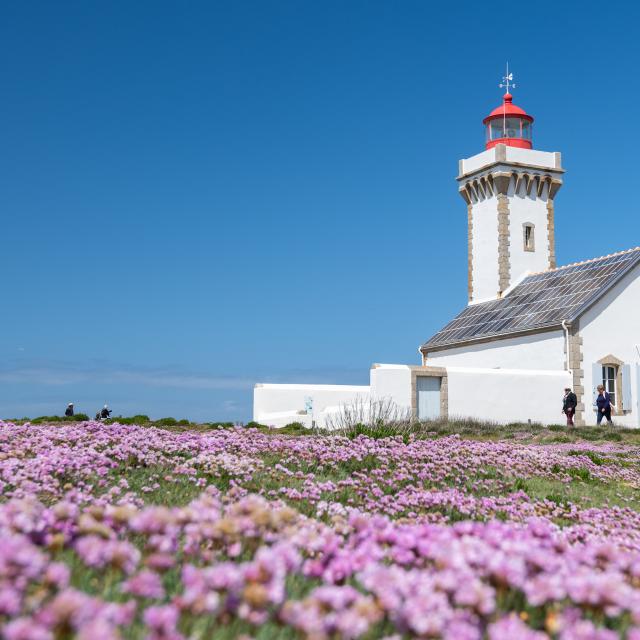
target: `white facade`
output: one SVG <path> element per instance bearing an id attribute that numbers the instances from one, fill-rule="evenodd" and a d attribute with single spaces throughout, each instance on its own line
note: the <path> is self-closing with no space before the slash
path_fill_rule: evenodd
<path id="1" fill-rule="evenodd" d="M 472 214 L 473 233 L 471 238 L 473 259 L 471 268 L 472 272 L 473 292 L 471 296 L 471 301 L 481 301 L 496 298 L 499 289 L 498 248 L 498 228 L 497 199 L 492 196 L 488 198 L 478 197 L 472 205 Z"/>
<path id="2" fill-rule="evenodd" d="M 582 339 L 582 349 L 585 395 L 585 420 L 587 424 L 596 424 L 596 411 L 593 407 L 593 392 L 597 385 L 602 383 L 601 372 L 601 361 L 610 356 L 621 363 L 617 365 L 620 375 L 616 381 L 617 400 L 624 404 L 622 412 L 617 412 L 613 417 L 614 423 L 631 427 L 640 427 L 640 267 L 636 266 L 634 270 L 629 273 L 580 318 L 579 332 Z"/>
<path id="3" fill-rule="evenodd" d="M 562 370 L 490 369 L 455 367 L 447 366 L 449 417 L 466 417 L 482 420 L 489 420 L 503 424 L 532 422 L 546 424 L 557 424 L 563 422 L 561 412 L 563 389 L 571 384 L 569 372 Z"/>
<path id="4" fill-rule="evenodd" d="M 538 333 L 506 338 L 499 340 L 466 345 L 430 353 L 425 364 L 432 366 L 451 366 L 490 369 L 514 369 L 562 371 L 566 369 L 565 336 L 562 331 L 549 331 L 542 333 Z"/>
<path id="5" fill-rule="evenodd" d="M 411 409 L 412 405 L 411 382 L 411 367 L 406 365 L 386 365 L 376 364 L 372 366 L 370 373 L 371 389 L 371 397 L 377 400 L 391 400 L 400 408 L 406 410 Z"/>
<path id="6" fill-rule="evenodd" d="M 446 366 L 447 389 L 439 390 L 446 395 L 447 418 L 470 418 L 505 423 L 533 421 L 537 423 L 550 424 L 561 422 L 560 403 L 562 391 L 570 382 L 570 373 L 562 368 L 551 370 L 512 368 L 490 368 L 463 366 Z M 344 409 L 358 404 L 366 409 L 370 400 L 392 402 L 402 414 L 418 410 L 419 399 L 411 396 L 418 393 L 412 382 L 412 377 L 419 378 L 424 375 L 434 378 L 432 367 L 385 364 L 376 364 L 370 369 L 370 386 L 326 385 L 297 385 L 257 384 L 254 390 L 254 421 L 274 427 L 282 427 L 293 422 L 299 422 L 311 429 L 312 421 L 320 428 L 329 428 L 332 424 L 331 418 Z M 310 397 L 313 401 L 313 414 L 304 412 L 305 402 Z"/>

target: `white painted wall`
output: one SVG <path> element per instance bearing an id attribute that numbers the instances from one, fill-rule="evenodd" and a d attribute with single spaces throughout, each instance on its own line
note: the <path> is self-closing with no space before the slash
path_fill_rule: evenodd
<path id="1" fill-rule="evenodd" d="M 281 427 L 295 421 L 300 422 L 310 428 L 312 416 L 304 414 L 305 404 L 305 398 L 309 397 L 313 398 L 313 418 L 319 427 L 325 427 L 326 415 L 339 410 L 340 405 L 353 403 L 359 399 L 368 402 L 370 390 L 370 386 L 332 385 L 295 384 L 256 384 L 254 388 L 253 419 L 257 422 L 270 426 Z"/>
<path id="2" fill-rule="evenodd" d="M 549 269 L 548 214 L 546 206 L 548 199 L 548 186 L 544 184 L 540 197 L 537 196 L 537 190 L 535 184 L 528 195 L 526 191 L 526 180 L 520 180 L 516 190 L 516 179 L 512 178 L 508 191 L 510 218 L 509 225 L 510 245 L 509 249 L 510 259 L 510 274 L 512 283 L 517 280 L 526 272 L 537 272 Z M 534 251 L 525 251 L 523 227 L 525 223 L 534 224 Z"/>
<path id="3" fill-rule="evenodd" d="M 428 355 L 426 365 L 433 366 L 483 367 L 481 368 L 563 370 L 565 366 L 565 338 L 562 331 L 547 332 L 504 339 L 433 352 Z"/>
<path id="4" fill-rule="evenodd" d="M 460 162 L 460 174 L 463 175 L 477 171 L 496 162 L 496 148 L 494 147 L 477 154 L 469 158 L 463 159 Z"/>
<path id="5" fill-rule="evenodd" d="M 510 162 L 552 169 L 560 169 L 560 154 L 557 152 L 548 152 L 532 149 L 527 149 L 509 146 L 506 146 L 506 156 L 507 162 Z"/>
<path id="6" fill-rule="evenodd" d="M 473 257 L 472 266 L 473 288 L 473 300 L 484 300 L 496 298 L 499 288 L 498 241 L 498 227 L 497 200 L 494 196 L 474 203 L 472 207 L 472 222 L 473 228 L 472 249 Z"/>
<path id="7" fill-rule="evenodd" d="M 624 277 L 620 282 L 581 317 L 579 333 L 583 340 L 582 346 L 585 395 L 585 419 L 588 424 L 596 424 L 596 413 L 592 407 L 592 390 L 601 382 L 593 379 L 592 364 L 611 354 L 631 366 L 632 411 L 623 415 L 613 415 L 614 423 L 624 426 L 635 427 L 640 426 L 640 418 L 638 414 L 640 387 L 636 363 L 640 363 L 640 276 L 640 265 Z"/>
<path id="8" fill-rule="evenodd" d="M 506 161 L 508 162 L 544 168 L 549 170 L 560 169 L 560 154 L 556 152 L 550 152 L 506 146 Z M 460 161 L 460 174 L 463 175 L 475 172 L 498 162 L 498 149 L 497 146 Z"/>
<path id="9" fill-rule="evenodd" d="M 411 370 L 409 366 L 403 365 L 374 364 L 371 369 L 370 375 L 371 385 L 371 397 L 375 400 L 382 400 L 389 399 L 395 403 L 399 408 L 406 409 L 411 409 Z"/>
<path id="10" fill-rule="evenodd" d="M 565 371 L 447 367 L 448 381 L 449 417 L 467 417 L 504 423 L 533 421 L 545 424 L 562 424 L 567 421 L 561 413 L 562 405 L 563 389 L 570 384 L 570 374 Z"/>

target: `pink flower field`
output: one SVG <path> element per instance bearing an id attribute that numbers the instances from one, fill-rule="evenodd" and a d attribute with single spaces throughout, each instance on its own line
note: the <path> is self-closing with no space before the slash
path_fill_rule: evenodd
<path id="1" fill-rule="evenodd" d="M 239 638 L 447 638 L 453 640 L 640 639 L 640 448 L 632 443 L 534 442 L 526 437 L 487 441 L 430 435 L 386 438 L 275 435 L 254 429 L 177 430 L 95 423 L 37 425 L 0 422 L 0 632 L 6 640 L 145 638 L 156 640 Z"/>

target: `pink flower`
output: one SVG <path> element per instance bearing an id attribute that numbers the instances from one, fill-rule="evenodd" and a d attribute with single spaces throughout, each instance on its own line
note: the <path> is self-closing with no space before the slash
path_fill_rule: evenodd
<path id="1" fill-rule="evenodd" d="M 53 640 L 54 636 L 50 630 L 31 619 L 27 618 L 18 618 L 4 625 L 3 634 L 4 640 Z"/>
<path id="2" fill-rule="evenodd" d="M 489 626 L 488 631 L 489 640 L 549 640 L 549 636 L 543 632 L 533 630 L 529 627 L 516 615 L 513 613 L 502 618 Z"/>
<path id="3" fill-rule="evenodd" d="M 163 598 L 165 594 L 161 579 L 155 572 L 147 570 L 143 570 L 130 578 L 122 584 L 121 591 L 140 597 L 152 599 L 158 599 Z"/>
<path id="4" fill-rule="evenodd" d="M 59 589 L 65 588 L 69 584 L 70 571 L 67 566 L 60 562 L 56 562 L 49 565 L 47 568 L 45 575 L 45 580 L 52 585 Z"/>
<path id="5" fill-rule="evenodd" d="M 150 607 L 144 612 L 143 619 L 149 630 L 147 640 L 183 640 L 184 636 L 178 632 L 176 628 L 180 615 L 178 609 L 171 605 L 165 605 L 161 606 L 154 606 Z"/>

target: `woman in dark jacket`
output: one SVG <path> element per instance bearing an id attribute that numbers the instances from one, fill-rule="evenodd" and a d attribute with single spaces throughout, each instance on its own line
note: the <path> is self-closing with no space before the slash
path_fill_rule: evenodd
<path id="1" fill-rule="evenodd" d="M 597 424 L 600 425 L 603 417 L 606 417 L 608 424 L 612 426 L 611 412 L 612 408 L 609 393 L 605 391 L 604 385 L 600 385 L 597 387 L 598 395 L 596 399 L 597 409 Z"/>
<path id="2" fill-rule="evenodd" d="M 563 407 L 562 412 L 566 415 L 567 421 L 567 426 L 572 427 L 574 426 L 574 422 L 573 417 L 574 417 L 577 405 L 577 398 L 576 394 L 572 392 L 570 388 L 565 388 L 565 394 L 563 398 Z"/>

